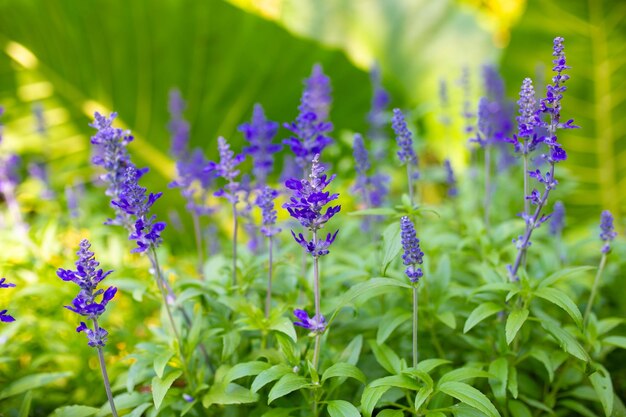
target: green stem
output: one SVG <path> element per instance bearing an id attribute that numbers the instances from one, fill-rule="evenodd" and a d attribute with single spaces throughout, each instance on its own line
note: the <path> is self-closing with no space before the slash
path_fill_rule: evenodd
<path id="1" fill-rule="evenodd" d="M 232 283 L 233 287 L 237 287 L 237 238 L 238 220 L 236 208 L 236 203 L 233 203 L 233 246 L 232 257 L 233 255 L 232 266 L 233 269 L 232 274 Z"/>
<path id="2" fill-rule="evenodd" d="M 272 275 L 273 271 L 272 267 L 273 259 L 273 240 L 271 235 L 268 239 L 268 244 L 269 248 L 268 249 L 269 253 L 268 255 L 269 259 L 268 272 L 268 277 L 266 298 L 265 309 L 265 318 L 268 319 L 270 314 L 271 307 L 272 285 Z"/>
<path id="3" fill-rule="evenodd" d="M 488 234 L 490 225 L 490 211 L 491 183 L 491 177 L 490 173 L 491 169 L 491 146 L 487 143 L 485 146 L 484 175 L 485 179 L 485 191 L 483 206 L 484 204 L 484 223 Z"/>
<path id="4" fill-rule="evenodd" d="M 412 208 L 415 204 L 414 198 L 413 181 L 412 172 L 410 162 L 407 162 L 406 165 L 407 176 L 408 186 L 409 197 Z"/>
<path id="5" fill-rule="evenodd" d="M 118 417 L 117 411 L 114 402 L 113 398 L 109 379 L 104 358 L 104 355 L 101 346 L 98 346 L 97 349 L 99 360 L 101 370 L 104 383 L 105 389 L 110 406 L 113 417 Z M 96 318 L 93 318 L 92 320 L 94 327 L 94 331 L 97 336 L 99 332 L 99 326 Z"/>
<path id="6" fill-rule="evenodd" d="M 418 293 L 417 284 L 414 284 L 412 289 L 413 301 L 413 311 L 412 334 L 412 340 L 413 344 L 412 348 L 413 360 L 413 367 L 416 368 L 418 363 L 418 310 Z"/>
<path id="7" fill-rule="evenodd" d="M 321 299 L 320 288 L 319 265 L 319 258 L 315 255 L 313 259 L 314 287 L 314 293 L 315 315 L 317 320 L 321 319 Z M 315 345 L 313 359 L 313 366 L 316 371 L 318 368 L 319 357 L 321 348 L 321 333 L 318 332 L 315 337 Z M 314 246 L 317 242 L 317 232 L 316 229 L 313 233 L 313 241 Z"/>
<path id="8" fill-rule="evenodd" d="M 198 262 L 197 269 L 201 279 L 205 280 L 204 273 L 204 254 L 202 242 L 201 229 L 199 217 L 196 212 L 192 212 L 192 216 L 194 227 L 194 232 L 197 250 Z"/>
<path id="9" fill-rule="evenodd" d="M 601 275 L 606 264 L 607 254 L 603 252 L 599 267 L 596 274 L 590 295 L 587 304 L 584 315 L 583 322 L 583 327 L 586 328 L 592 308 L 599 284 Z"/>

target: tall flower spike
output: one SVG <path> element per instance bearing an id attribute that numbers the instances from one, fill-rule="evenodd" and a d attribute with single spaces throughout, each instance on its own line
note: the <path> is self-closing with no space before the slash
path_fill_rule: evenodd
<path id="1" fill-rule="evenodd" d="M 278 130 L 279 124 L 266 118 L 263 108 L 260 104 L 255 104 L 251 123 L 243 123 L 237 129 L 243 133 L 245 139 L 251 144 L 243 150 L 245 154 L 252 156 L 253 162 L 253 173 L 258 183 L 264 185 L 267 181 L 267 177 L 272 173 L 274 164 L 274 154 L 282 149 L 282 145 L 271 143 Z"/>
<path id="2" fill-rule="evenodd" d="M 614 231 L 613 217 L 610 211 L 606 210 L 602 212 L 601 217 L 600 230 L 601 228 L 600 239 L 605 243 L 602 249 L 602 253 L 609 253 L 611 249 L 610 244 L 618 234 Z"/>
<path id="3" fill-rule="evenodd" d="M 519 107 L 519 115 L 516 119 L 518 123 L 518 133 L 520 137 L 527 137 L 533 135 L 536 123 L 535 115 L 537 110 L 537 103 L 535 95 L 535 92 L 531 78 L 525 78 L 522 85 L 519 96 L 520 97 L 517 103 Z M 522 151 L 526 153 L 528 151 L 524 150 Z"/>
<path id="4" fill-rule="evenodd" d="M 565 221 L 565 209 L 563 204 L 561 201 L 557 201 L 554 205 L 552 214 L 550 219 L 549 228 L 549 233 L 554 236 L 560 235 L 564 227 Z"/>
<path id="5" fill-rule="evenodd" d="M 190 129 L 189 123 L 184 119 L 182 114 L 185 109 L 186 105 L 178 89 L 174 89 L 170 91 L 169 96 L 168 108 L 171 118 L 168 124 L 168 129 L 171 135 L 171 151 L 173 156 L 178 159 L 182 159 L 188 154 L 188 148 Z"/>
<path id="6" fill-rule="evenodd" d="M 445 159 L 444 163 L 444 167 L 446 172 L 446 182 L 448 186 L 448 194 L 450 197 L 454 197 L 458 195 L 457 183 L 453 168 L 449 159 Z"/>
<path id="7" fill-rule="evenodd" d="M 361 194 L 364 204 L 369 208 L 380 207 L 383 203 L 388 190 L 387 184 L 390 179 L 383 174 L 379 173 L 368 175 L 368 172 L 371 166 L 369 159 L 369 155 L 361 135 L 357 133 L 354 135 L 353 150 L 353 156 L 355 160 L 355 168 L 357 172 L 356 184 L 354 185 L 353 190 Z M 365 216 L 362 222 L 362 229 L 365 231 L 369 230 L 372 218 L 369 216 Z"/>
<path id="8" fill-rule="evenodd" d="M 4 310 L 0 310 L 0 322 L 6 322 L 6 323 L 15 321 L 14 317 L 8 314 L 8 310 L 6 309 L 2 309 Z M 0 278 L 0 289 L 5 288 L 15 287 L 17 285 L 10 283 L 6 282 L 6 278 Z"/>
<path id="9" fill-rule="evenodd" d="M 273 236 L 281 231 L 281 229 L 275 226 L 277 218 L 277 212 L 274 207 L 274 201 L 278 195 L 278 192 L 268 186 L 264 186 L 256 199 L 256 204 L 262 211 L 262 223 L 261 232 L 267 237 Z"/>
<path id="10" fill-rule="evenodd" d="M 374 148 L 374 158 L 378 160 L 385 159 L 386 152 L 386 141 L 389 136 L 385 133 L 385 129 L 388 124 L 388 117 L 386 113 L 390 100 L 389 93 L 382 87 L 380 69 L 376 64 L 370 69 L 370 78 L 373 91 L 372 92 L 371 107 L 367 117 L 369 125 L 368 137 L 374 141 L 378 142 L 378 146 Z"/>
<path id="11" fill-rule="evenodd" d="M 407 126 L 404 114 L 397 108 L 393 110 L 392 127 L 396 135 L 396 140 L 397 144 L 400 149 L 397 154 L 402 164 L 409 164 L 418 165 L 417 157 L 413 148 L 413 144 L 412 135 Z"/>
<path id="12" fill-rule="evenodd" d="M 417 283 L 423 275 L 421 268 L 417 266 L 422 264 L 424 254 L 421 250 L 413 222 L 406 216 L 401 217 L 401 240 L 404 252 L 402 256 L 403 263 L 406 267 L 405 273 L 412 283 Z"/>
<path id="13" fill-rule="evenodd" d="M 305 88 L 298 108 L 299 114 L 294 122 L 284 124 L 284 127 L 292 132 L 294 136 L 284 140 L 284 144 L 290 147 L 296 158 L 296 162 L 301 168 L 305 169 L 316 154 L 319 154 L 334 141 L 326 134 L 332 131 L 333 125 L 327 121 L 330 104 L 330 90 L 328 77 L 324 76 L 320 66 L 316 65 L 310 78 L 305 81 Z"/>

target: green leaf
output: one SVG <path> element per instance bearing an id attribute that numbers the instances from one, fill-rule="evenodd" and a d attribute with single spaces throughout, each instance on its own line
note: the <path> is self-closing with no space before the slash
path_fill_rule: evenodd
<path id="1" fill-rule="evenodd" d="M 261 417 L 289 417 L 294 410 L 294 409 L 279 408 L 275 408 L 269 410 L 264 413 L 263 413 Z"/>
<path id="2" fill-rule="evenodd" d="M 259 373 L 253 382 L 251 386 L 251 391 L 256 392 L 269 383 L 273 381 L 277 380 L 282 377 L 288 373 L 292 372 L 292 368 L 285 364 L 279 364 L 271 367 Z"/>
<path id="3" fill-rule="evenodd" d="M 408 289 L 412 288 L 408 284 L 391 278 L 385 278 L 375 277 L 351 287 L 339 301 L 339 302 L 329 321 L 332 321 L 341 308 L 356 301 L 363 302 L 370 298 L 375 297 L 396 289 L 399 287 Z"/>
<path id="4" fill-rule="evenodd" d="M 501 417 L 498 411 L 485 395 L 476 389 L 469 385 L 461 382 L 451 381 L 447 381 L 449 382 L 439 383 L 438 390 L 443 393 L 453 397 L 465 404 L 478 410 L 486 414 L 491 417 Z"/>
<path id="5" fill-rule="evenodd" d="M 451 363 L 451 361 L 445 359 L 435 358 L 430 359 L 426 359 L 418 362 L 416 369 L 424 372 L 429 373 L 438 367 Z"/>
<path id="6" fill-rule="evenodd" d="M 386 386 L 391 387 L 403 388 L 416 391 L 420 388 L 414 380 L 404 375 L 392 375 L 373 380 L 369 385 L 370 388 L 374 388 Z"/>
<path id="7" fill-rule="evenodd" d="M 155 406 L 156 410 L 159 410 L 163 400 L 168 391 L 175 380 L 182 375 L 182 371 L 173 371 L 163 378 L 159 378 L 158 376 L 153 377 L 152 382 L 152 391 L 153 399 Z"/>
<path id="8" fill-rule="evenodd" d="M 32 391 L 28 391 L 25 395 L 22 401 L 18 417 L 28 417 L 30 413 L 32 398 Z"/>
<path id="9" fill-rule="evenodd" d="M 530 352 L 530 356 L 534 358 L 543 364 L 548 374 L 549 380 L 551 383 L 554 378 L 554 367 L 550 358 L 549 354 L 545 351 L 537 348 L 533 348 Z"/>
<path id="10" fill-rule="evenodd" d="M 508 378 L 508 359 L 501 357 L 491 362 L 489 368 L 489 373 L 490 373 L 496 376 L 496 378 L 490 378 L 489 383 L 491 387 L 495 397 L 499 400 L 504 400 L 506 397 L 506 390 Z"/>
<path id="11" fill-rule="evenodd" d="M 400 359 L 396 353 L 390 348 L 385 345 L 378 345 L 375 341 L 371 340 L 369 342 L 371 348 L 378 363 L 387 371 L 392 374 L 396 374 L 400 373 L 401 369 L 401 363 Z"/>
<path id="12" fill-rule="evenodd" d="M 535 291 L 534 295 L 552 303 L 563 309 L 574 321 L 578 327 L 582 327 L 582 315 L 576 305 L 568 295 L 561 291 L 550 287 L 543 287 Z"/>
<path id="13" fill-rule="evenodd" d="M 279 316 L 273 320 L 270 325 L 270 329 L 283 333 L 291 338 L 295 342 L 297 342 L 297 335 L 293 323 L 289 318 L 283 316 Z"/>
<path id="14" fill-rule="evenodd" d="M 241 342 L 241 336 L 238 330 L 233 330 L 226 333 L 222 336 L 223 344 L 222 353 L 221 357 L 223 362 L 234 353 L 237 348 Z"/>
<path id="15" fill-rule="evenodd" d="M 273 386 L 268 395 L 268 404 L 272 403 L 273 401 L 301 388 L 309 387 L 311 385 L 307 379 L 301 376 L 291 373 L 289 373 L 280 378 L 277 383 Z"/>
<path id="16" fill-rule="evenodd" d="M 486 302 L 476 307 L 470 314 L 464 326 L 464 333 L 466 333 L 479 323 L 488 317 L 503 311 L 503 307 L 502 306 L 492 302 Z"/>
<path id="17" fill-rule="evenodd" d="M 153 367 L 157 376 L 162 379 L 163 373 L 167 364 L 174 354 L 174 353 L 168 350 L 166 350 L 155 357 L 153 363 Z"/>
<path id="18" fill-rule="evenodd" d="M 337 362 L 345 362 L 353 365 L 357 364 L 361 351 L 363 343 L 363 336 L 359 334 L 348 344 L 341 354 Z"/>
<path id="19" fill-rule="evenodd" d="M 608 417 L 613 413 L 613 403 L 614 395 L 611 377 L 608 371 L 601 365 L 596 363 L 597 364 L 593 364 L 597 370 L 589 376 L 589 378 L 593 387 L 596 392 L 605 412 L 605 416 Z"/>
<path id="20" fill-rule="evenodd" d="M 438 313 L 436 316 L 437 319 L 447 326 L 452 329 L 456 329 L 456 319 L 452 311 L 445 311 L 447 312 Z"/>
<path id="21" fill-rule="evenodd" d="M 299 352 L 297 347 L 294 341 L 288 336 L 283 333 L 275 332 L 274 336 L 282 352 L 287 360 L 291 364 L 295 364 L 299 362 Z"/>
<path id="22" fill-rule="evenodd" d="M 11 383 L 0 392 L 0 400 L 21 394 L 27 391 L 32 390 L 71 376 L 72 372 L 61 372 L 59 373 L 40 373 L 26 376 Z"/>
<path id="23" fill-rule="evenodd" d="M 403 412 L 399 410 L 385 409 L 377 413 L 376 417 L 404 417 L 404 413 Z"/>
<path id="24" fill-rule="evenodd" d="M 327 403 L 327 410 L 330 416 L 331 417 L 360 417 L 361 415 L 357 408 L 349 402 L 341 400 L 332 400 Z"/>
<path id="25" fill-rule="evenodd" d="M 387 386 L 383 386 L 374 388 L 368 387 L 365 388 L 361 397 L 361 409 L 365 417 L 371 417 L 373 411 L 376 405 L 380 399 L 391 387 Z"/>
<path id="26" fill-rule="evenodd" d="M 626 337 L 622 336 L 608 336 L 601 341 L 605 344 L 606 344 L 624 349 L 626 349 Z"/>
<path id="27" fill-rule="evenodd" d="M 618 326 L 626 321 L 625 319 L 621 318 L 613 317 L 604 319 L 597 321 L 597 329 L 598 335 L 602 335 L 609 332 Z"/>
<path id="28" fill-rule="evenodd" d="M 550 287 L 559 280 L 568 276 L 588 271 L 597 268 L 592 266 L 580 266 L 576 267 L 572 267 L 560 269 L 554 273 L 539 282 L 538 288 Z"/>
<path id="29" fill-rule="evenodd" d="M 443 375 L 440 379 L 439 383 L 450 382 L 456 382 L 463 381 L 468 379 L 481 378 L 492 378 L 495 376 L 492 374 L 484 371 L 480 369 L 468 367 L 461 367 L 453 370 Z"/>
<path id="30" fill-rule="evenodd" d="M 566 399 L 559 402 L 560 405 L 570 409 L 574 411 L 580 415 L 584 417 L 598 417 L 598 414 L 586 407 L 580 402 Z"/>
<path id="31" fill-rule="evenodd" d="M 403 374 L 414 376 L 421 380 L 428 387 L 434 387 L 434 382 L 431 376 L 427 373 L 421 370 L 412 368 L 410 368 L 403 371 Z"/>
<path id="32" fill-rule="evenodd" d="M 421 407 L 430 396 L 433 392 L 433 388 L 431 387 L 426 386 L 419 389 L 416 395 L 414 403 L 414 410 L 419 411 Z"/>
<path id="33" fill-rule="evenodd" d="M 411 320 L 412 314 L 399 308 L 391 310 L 383 316 L 380 322 L 378 327 L 376 341 L 378 345 L 383 344 L 396 328 L 406 322 Z"/>
<path id="34" fill-rule="evenodd" d="M 142 404 L 138 406 L 130 413 L 125 417 L 140 417 L 144 416 L 144 414 L 145 410 L 146 410 L 152 406 L 152 403 L 148 402 Z M 192 406 L 195 404 L 195 400 L 194 402 L 188 404 L 188 406 Z M 181 411 L 181 416 L 182 416 L 186 414 L 183 409 L 182 413 Z"/>
<path id="35" fill-rule="evenodd" d="M 91 407 L 78 405 L 73 405 L 71 406 L 66 406 L 55 409 L 53 413 L 48 417 L 86 417 L 95 415 L 98 411 L 98 408 Z"/>
<path id="36" fill-rule="evenodd" d="M 250 362 L 240 363 L 234 366 L 228 370 L 221 382 L 231 382 L 240 378 L 248 376 L 255 376 L 266 370 L 270 368 L 270 364 L 266 362 L 258 361 L 252 361 Z"/>
<path id="37" fill-rule="evenodd" d="M 205 408 L 209 407 L 213 404 L 223 405 L 244 404 L 254 403 L 258 401 L 258 395 L 239 385 L 234 383 L 220 383 L 218 384 L 214 384 L 206 395 L 202 398 L 202 403 Z"/>
<path id="38" fill-rule="evenodd" d="M 517 334 L 528 317 L 529 313 L 529 310 L 524 308 L 525 309 L 517 309 L 512 311 L 509 315 L 506 322 L 505 328 L 506 340 L 507 344 L 511 343 Z"/>
<path id="39" fill-rule="evenodd" d="M 528 407 L 522 402 L 517 400 L 510 400 L 508 403 L 508 407 L 512 417 L 532 417 L 532 414 Z"/>
<path id="40" fill-rule="evenodd" d="M 482 292 L 503 292 L 501 291 L 508 292 L 513 291 L 520 287 L 511 283 L 497 282 L 485 284 L 473 290 L 470 294 L 473 295 Z"/>
<path id="41" fill-rule="evenodd" d="M 542 327 L 546 330 L 556 339 L 563 350 L 583 361 L 588 361 L 589 359 L 588 354 L 576 339 L 565 329 L 550 321 L 542 320 L 541 323 Z"/>
<path id="42" fill-rule="evenodd" d="M 129 409 L 140 406 L 142 404 L 151 400 L 150 395 L 137 392 L 133 392 L 129 393 L 125 393 L 114 396 L 114 401 L 115 405 L 118 410 Z M 100 409 L 97 414 L 97 417 L 107 417 L 111 415 L 111 409 L 109 404 L 107 400 Z"/>
<path id="43" fill-rule="evenodd" d="M 398 255 L 402 247 L 400 236 L 400 223 L 396 221 L 387 226 L 382 235 L 383 241 L 381 267 L 382 274 L 384 275 L 389 265 Z"/>
<path id="44" fill-rule="evenodd" d="M 354 365 L 346 363 L 335 363 L 324 372 L 321 379 L 322 384 L 326 380 L 330 378 L 337 377 L 341 377 L 352 378 L 357 380 L 365 384 L 366 378 L 362 371 Z"/>
<path id="45" fill-rule="evenodd" d="M 514 363 L 513 363 L 509 365 L 508 387 L 509 391 L 513 397 L 513 398 L 517 399 L 519 394 L 518 389 L 518 378 L 517 369 Z"/>

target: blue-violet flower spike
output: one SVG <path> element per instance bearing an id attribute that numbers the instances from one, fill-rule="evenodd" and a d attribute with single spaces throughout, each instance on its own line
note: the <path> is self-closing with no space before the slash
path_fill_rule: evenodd
<path id="1" fill-rule="evenodd" d="M 298 309 L 294 310 L 294 314 L 299 321 L 295 322 L 294 321 L 294 325 L 307 329 L 315 333 L 323 333 L 326 327 L 326 320 L 322 315 L 318 316 L 309 317 L 306 311 Z"/>
<path id="2" fill-rule="evenodd" d="M 403 263 L 406 267 L 405 273 L 412 283 L 417 283 L 423 275 L 422 269 L 417 266 L 422 264 L 424 254 L 421 250 L 413 222 L 406 216 L 401 217 L 401 240 L 404 252 L 402 256 Z"/>
<path id="3" fill-rule="evenodd" d="M 601 217 L 600 229 L 601 229 L 600 237 L 605 243 L 602 249 L 603 254 L 609 253 L 611 249 L 610 244 L 618 234 L 614 230 L 613 217 L 610 211 L 606 210 L 602 212 Z"/>

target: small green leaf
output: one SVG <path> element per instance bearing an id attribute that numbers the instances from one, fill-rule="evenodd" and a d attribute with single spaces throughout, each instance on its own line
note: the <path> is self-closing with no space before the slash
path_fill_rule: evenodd
<path id="1" fill-rule="evenodd" d="M 297 347 L 294 341 L 288 336 L 283 333 L 277 332 L 273 332 L 274 336 L 280 349 L 284 355 L 287 361 L 291 364 L 295 364 L 299 362 L 299 352 Z"/>
<path id="2" fill-rule="evenodd" d="M 605 344 L 606 344 L 624 349 L 626 349 L 626 337 L 622 336 L 608 336 L 601 341 Z"/>
<path id="3" fill-rule="evenodd" d="M 452 329 L 456 329 L 456 319 L 452 311 L 446 311 L 445 312 L 439 313 L 435 317 L 441 322 L 447 326 Z"/>
<path id="4" fill-rule="evenodd" d="M 450 381 L 439 384 L 438 389 L 441 392 L 455 398 L 463 403 L 484 413 L 491 417 L 501 417 L 497 410 L 487 397 L 475 388 L 465 383 L 453 381 Z"/>
<path id="5" fill-rule="evenodd" d="M 625 319 L 613 317 L 604 319 L 597 321 L 597 329 L 598 335 L 602 335 L 609 332 L 618 326 L 626 321 Z"/>
<path id="6" fill-rule="evenodd" d="M 125 417 L 140 417 L 144 416 L 144 414 L 145 410 L 146 410 L 152 406 L 152 403 L 148 402 L 138 406 L 130 413 Z M 195 405 L 195 401 L 193 402 L 188 404 L 188 406 L 193 406 L 194 403 Z M 186 413 L 181 411 L 181 416 L 185 415 Z"/>
<path id="7" fill-rule="evenodd" d="M 297 342 L 297 335 L 293 323 L 289 318 L 282 316 L 277 316 L 270 324 L 270 329 L 279 332 L 283 333 L 291 338 L 295 342 Z"/>
<path id="8" fill-rule="evenodd" d="M 53 413 L 48 417 L 87 417 L 95 415 L 99 409 L 92 407 L 77 405 L 73 405 L 71 406 L 66 406 L 55 409 Z"/>
<path id="9" fill-rule="evenodd" d="M 376 405 L 380 399 L 391 387 L 387 386 L 383 386 L 374 388 L 368 387 L 365 388 L 361 397 L 361 409 L 365 417 L 371 417 L 373 411 Z"/>
<path id="10" fill-rule="evenodd" d="M 280 364 L 272 366 L 272 367 L 261 372 L 254 380 L 251 386 L 251 392 L 257 392 L 263 387 L 269 383 L 273 381 L 277 380 L 288 373 L 292 372 L 291 368 L 285 364 Z"/>
<path id="11" fill-rule="evenodd" d="M 270 363 L 259 361 L 252 361 L 250 362 L 240 363 L 234 366 L 230 369 L 228 371 L 221 382 L 231 382 L 240 378 L 248 376 L 255 376 L 266 370 L 270 367 Z"/>
<path id="12" fill-rule="evenodd" d="M 387 371 L 392 374 L 396 374 L 400 373 L 401 369 L 401 363 L 400 359 L 396 353 L 390 348 L 385 345 L 380 345 L 376 344 L 372 339 L 369 342 L 371 348 L 378 363 Z"/>
<path id="13" fill-rule="evenodd" d="M 404 323 L 411 320 L 412 315 L 411 313 L 398 308 L 391 310 L 383 316 L 380 322 L 378 327 L 376 340 L 379 345 L 384 343 L 387 339 L 392 333 L 395 329 Z"/>
<path id="14" fill-rule="evenodd" d="M 385 386 L 403 388 L 416 391 L 420 388 L 414 380 L 404 375 L 392 375 L 373 380 L 369 385 L 370 388 L 375 388 Z"/>
<path id="15" fill-rule="evenodd" d="M 267 411 L 260 416 L 263 417 L 289 417 L 294 410 L 295 409 L 279 408 L 275 408 Z"/>
<path id="16" fill-rule="evenodd" d="M 277 383 L 273 386 L 268 395 L 268 405 L 275 400 L 289 394 L 290 393 L 299 389 L 307 387 L 311 385 L 307 379 L 301 376 L 291 373 L 289 373 L 280 378 Z"/>
<path id="17" fill-rule="evenodd" d="M 337 362 L 345 362 L 353 365 L 357 364 L 361 351 L 363 343 L 363 336 L 359 334 L 348 344 L 341 354 Z"/>
<path id="18" fill-rule="evenodd" d="M 11 383 L 0 392 L 0 400 L 6 398 L 21 394 L 27 391 L 52 383 L 64 378 L 71 376 L 72 372 L 61 372 L 59 373 L 40 373 L 26 376 Z"/>
<path id="19" fill-rule="evenodd" d="M 402 247 L 400 236 L 400 226 L 399 222 L 395 221 L 388 226 L 384 231 L 382 236 L 383 240 L 383 245 L 382 250 L 383 254 L 381 262 L 381 273 L 384 275 L 389 265 L 398 255 Z"/>
<path id="20" fill-rule="evenodd" d="M 416 368 L 418 370 L 428 373 L 440 366 L 451 363 L 451 361 L 444 359 L 436 358 L 431 359 L 426 359 L 419 362 Z"/>
<path id="21" fill-rule="evenodd" d="M 508 407 L 512 417 L 532 417 L 532 413 L 529 409 L 523 402 L 515 400 L 510 400 L 508 403 Z"/>
<path id="22" fill-rule="evenodd" d="M 174 354 L 174 353 L 168 350 L 165 350 L 160 354 L 155 357 L 153 363 L 153 367 L 157 376 L 162 379 L 163 373 L 167 364 Z"/>
<path id="23" fill-rule="evenodd" d="M 583 405 L 583 404 L 577 401 L 566 399 L 559 402 L 560 405 L 570 409 L 574 411 L 578 414 L 584 417 L 598 417 L 596 413 Z"/>
<path id="24" fill-rule="evenodd" d="M 22 401 L 20 408 L 18 417 L 28 417 L 30 413 L 32 398 L 32 391 L 28 391 L 25 395 Z"/>
<path id="25" fill-rule="evenodd" d="M 517 309 L 512 311 L 509 315 L 507 319 L 505 327 L 506 339 L 507 344 L 510 344 L 514 339 L 517 334 L 528 317 L 529 313 L 529 309 L 523 308 L 525 309 Z"/>
<path id="26" fill-rule="evenodd" d="M 419 411 L 421 407 L 430 396 L 433 392 L 433 388 L 425 386 L 425 387 L 420 388 L 416 395 L 414 403 L 414 407 L 415 411 Z"/>
<path id="27" fill-rule="evenodd" d="M 465 324 L 463 332 L 466 333 L 479 323 L 488 317 L 503 311 L 503 307 L 495 303 L 491 302 L 486 302 L 476 307 L 470 314 Z"/>
<path id="28" fill-rule="evenodd" d="M 481 378 L 491 378 L 496 377 L 492 374 L 484 371 L 480 369 L 468 367 L 464 367 L 455 369 L 443 375 L 440 379 L 439 383 L 450 382 L 456 382 L 463 381 L 468 379 Z"/>
<path id="29" fill-rule="evenodd" d="M 328 402 L 327 406 L 327 410 L 330 416 L 331 417 L 360 417 L 361 415 L 357 408 L 349 402 L 341 400 L 333 400 Z"/>
<path id="30" fill-rule="evenodd" d="M 207 394 L 203 397 L 202 402 L 203 406 L 206 408 L 213 404 L 223 405 L 244 404 L 254 403 L 254 402 L 258 401 L 258 395 L 239 385 L 234 383 L 219 383 L 213 385 Z"/>
<path id="31" fill-rule="evenodd" d="M 550 287 L 542 287 L 535 291 L 534 295 L 552 303 L 564 310 L 574 321 L 578 327 L 582 327 L 582 315 L 576 305 L 568 295 L 561 291 Z"/>
<path id="32" fill-rule="evenodd" d="M 153 377 L 152 382 L 152 391 L 153 399 L 155 406 L 156 410 L 159 410 L 163 400 L 168 391 L 175 380 L 182 375 L 182 371 L 173 371 L 163 378 L 159 378 L 158 376 Z"/>
<path id="33" fill-rule="evenodd" d="M 551 321 L 543 320 L 541 322 L 542 327 L 550 333 L 559 343 L 562 349 L 581 360 L 585 361 L 589 360 L 588 354 L 576 339 L 575 337 L 571 335 L 568 331 Z"/>
<path id="34" fill-rule="evenodd" d="M 506 397 L 506 389 L 508 378 L 508 362 L 506 358 L 501 357 L 490 363 L 489 370 L 490 373 L 496 376 L 496 378 L 490 378 L 489 383 L 491 387 L 495 397 L 499 400 L 504 400 Z"/>
<path id="35" fill-rule="evenodd" d="M 548 287 L 556 282 L 561 279 L 574 274 L 580 273 L 591 270 L 597 268 L 592 266 L 580 266 L 576 267 L 566 268 L 561 269 L 544 279 L 539 283 L 538 288 Z"/>
<path id="36" fill-rule="evenodd" d="M 404 374 L 417 377 L 419 379 L 426 384 L 427 387 L 434 387 L 434 382 L 431 376 L 427 373 L 418 369 L 412 368 L 411 368 L 404 370 L 403 373 Z"/>
<path id="37" fill-rule="evenodd" d="M 130 393 L 123 393 L 115 396 L 114 401 L 115 405 L 118 410 L 131 409 L 147 402 L 150 402 L 151 398 L 150 394 L 145 394 L 137 392 L 132 392 Z M 110 405 L 107 400 L 102 406 L 98 412 L 96 416 L 99 417 L 107 417 L 111 415 L 111 410 Z"/>
<path id="38" fill-rule="evenodd" d="M 485 284 L 475 289 L 471 293 L 471 295 L 481 292 L 490 292 L 509 291 L 514 291 L 519 287 L 511 283 L 497 282 L 491 283 Z"/>
<path id="39" fill-rule="evenodd" d="M 600 401 L 603 407 L 606 417 L 609 417 L 613 411 L 613 402 L 614 398 L 612 382 L 609 372 L 601 365 L 596 363 L 595 366 L 597 370 L 589 376 L 592 385 L 597 394 Z"/>
<path id="40" fill-rule="evenodd" d="M 549 355 L 546 351 L 535 348 L 530 350 L 530 356 L 534 358 L 543 364 L 546 369 L 547 373 L 548 373 L 549 381 L 552 382 L 554 378 L 554 368 L 551 360 Z"/>
<path id="41" fill-rule="evenodd" d="M 515 365 L 516 364 L 510 364 L 509 369 L 508 383 L 508 387 L 509 391 L 513 397 L 513 398 L 517 399 L 518 397 L 518 378 L 517 369 Z"/>
<path id="42" fill-rule="evenodd" d="M 221 355 L 223 363 L 237 348 L 241 342 L 241 336 L 238 330 L 234 330 L 227 333 L 222 336 L 223 341 L 222 356 Z"/>
<path id="43" fill-rule="evenodd" d="M 322 384 L 326 380 L 330 378 L 337 377 L 341 377 L 352 378 L 357 380 L 365 384 L 366 378 L 362 371 L 354 365 L 346 363 L 335 363 L 324 372 L 321 379 Z"/>

